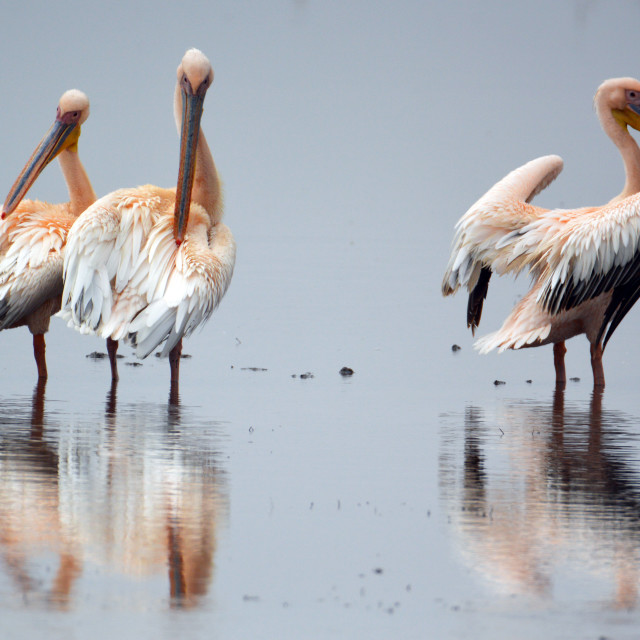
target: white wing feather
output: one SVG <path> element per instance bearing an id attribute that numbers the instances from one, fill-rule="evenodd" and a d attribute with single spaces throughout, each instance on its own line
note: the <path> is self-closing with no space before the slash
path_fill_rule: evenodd
<path id="1" fill-rule="evenodd" d="M 512 257 L 523 251 L 527 252 L 527 259 L 544 281 L 537 299 L 554 313 L 563 308 L 569 308 L 603 293 L 628 280 L 640 259 L 640 193 L 622 200 L 610 203 L 601 207 L 570 211 L 556 210 L 548 212 L 522 229 L 522 237 L 519 243 L 512 246 Z"/>
<path id="2" fill-rule="evenodd" d="M 98 200 L 79 217 L 69 234 L 65 253 L 63 307 L 61 314 L 71 325 L 83 332 L 103 335 L 105 325 L 112 321 L 114 296 L 124 289 L 132 274 L 148 232 L 155 219 L 152 210 L 153 200 L 135 197 L 135 190 L 123 189 L 112 193 Z"/>
<path id="3" fill-rule="evenodd" d="M 147 304 L 129 324 L 129 332 L 125 339 L 135 347 L 137 356 L 143 359 L 166 339 L 161 355 L 166 356 L 182 337 L 188 336 L 208 319 L 220 302 L 230 283 L 235 262 L 235 244 L 228 228 L 219 223 L 214 230 L 212 242 L 208 244 L 207 231 L 205 224 L 191 230 L 179 248 L 175 245 L 171 225 L 157 225 L 148 241 L 149 253 L 141 254 L 140 272 L 150 274 L 145 278 L 141 278 L 138 272 L 131 281 L 146 282 Z M 158 256 L 171 256 L 170 260 L 159 260 Z"/>
<path id="4" fill-rule="evenodd" d="M 461 286 L 466 286 L 470 292 L 474 289 L 483 266 L 490 266 L 493 271 L 500 274 L 519 270 L 523 265 L 509 260 L 511 244 L 518 241 L 520 230 L 547 210 L 528 204 L 532 198 L 549 185 L 561 172 L 563 164 L 561 157 L 551 155 L 535 159 L 512 171 L 495 185 L 468 210 L 457 223 L 450 259 L 443 279 L 442 288 L 443 295 L 451 295 Z"/>
<path id="5" fill-rule="evenodd" d="M 48 205 L 34 201 L 25 201 L 28 211 L 18 211 L 0 223 L 0 329 L 7 328 L 22 321 L 41 306 L 45 302 L 59 295 L 62 291 L 62 252 L 67 234 L 72 219 L 55 206 L 47 209 Z"/>
<path id="6" fill-rule="evenodd" d="M 187 336 L 210 316 L 221 300 L 230 282 L 235 262 L 235 245 L 231 233 L 224 224 L 211 228 L 209 218 L 200 206 L 193 204 L 188 232 L 183 243 L 178 248 L 173 237 L 172 216 L 159 214 L 150 199 L 136 198 L 136 190 L 121 190 L 99 200 L 79 218 L 70 234 L 65 259 L 65 283 L 62 315 L 78 330 L 125 341 L 135 347 L 137 357 L 144 358 L 165 340 L 162 355 L 167 355 L 182 337 Z"/>

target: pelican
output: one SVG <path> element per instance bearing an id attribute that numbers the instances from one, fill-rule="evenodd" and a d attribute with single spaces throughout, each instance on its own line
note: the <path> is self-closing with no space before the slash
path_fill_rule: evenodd
<path id="1" fill-rule="evenodd" d="M 69 230 L 80 213 L 96 200 L 96 196 L 78 155 L 78 141 L 82 125 L 89 117 L 89 99 L 79 90 L 71 90 L 64 93 L 60 99 L 54 124 L 39 144 L 12 187 L 3 205 L 0 224 L 0 330 L 27 325 L 33 336 L 33 348 L 39 379 L 47 379 L 45 334 L 48 330 L 51 316 L 60 309 L 63 286 L 63 251 Z M 42 171 L 57 156 L 69 191 L 69 203 L 57 204 L 22 199 Z"/>
<path id="2" fill-rule="evenodd" d="M 532 287 L 513 309 L 499 330 L 478 340 L 475 346 L 482 354 L 496 348 L 500 351 L 553 344 L 556 384 L 566 383 L 565 341 L 584 332 L 590 343 L 591 363 L 595 387 L 604 387 L 605 381 L 602 360 L 603 350 L 618 324 L 637 299 L 640 280 L 634 271 L 640 226 L 637 207 L 640 184 L 640 149 L 628 130 L 628 126 L 640 131 L 640 82 L 632 78 L 616 78 L 605 81 L 599 88 L 593 101 L 603 129 L 621 152 L 625 171 L 625 182 L 622 192 L 603 206 L 549 210 L 531 205 L 530 201 L 558 176 L 563 166 L 562 158 L 554 155 L 538 158 L 513 171 L 495 185 L 467 211 L 457 224 L 452 252 L 442 285 L 443 296 L 449 295 L 465 285 L 469 292 L 467 323 L 473 333 L 478 326 L 491 274 L 518 273 L 527 268 L 533 277 Z"/>
<path id="3" fill-rule="evenodd" d="M 205 95 L 213 80 L 213 70 L 207 58 L 198 49 L 189 49 L 178 66 L 174 102 L 174 113 L 181 140 L 177 189 L 166 189 L 150 185 L 118 190 L 99 199 L 80 216 L 70 232 L 64 264 L 63 316 L 78 330 L 107 338 L 113 381 L 118 379 L 115 355 L 120 339 L 133 346 L 138 357 L 143 359 L 164 342 L 162 356 L 169 356 L 172 385 L 178 382 L 182 339 L 208 319 L 223 297 L 230 283 L 235 261 L 235 242 L 229 229 L 221 222 L 223 209 L 221 187 L 214 161 L 200 125 Z"/>

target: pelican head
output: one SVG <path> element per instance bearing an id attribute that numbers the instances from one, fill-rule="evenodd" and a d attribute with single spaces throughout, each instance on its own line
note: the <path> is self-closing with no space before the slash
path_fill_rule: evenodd
<path id="1" fill-rule="evenodd" d="M 181 137 L 179 174 L 178 178 L 174 216 L 174 237 L 179 246 L 183 240 L 189 216 L 192 188 L 195 175 L 197 146 L 204 100 L 206 93 L 213 81 L 213 70 L 207 57 L 198 49 L 190 49 L 185 54 L 177 70 L 176 117 L 180 114 L 180 133 Z"/>
<path id="2" fill-rule="evenodd" d="M 64 150 L 77 151 L 77 147 L 81 126 L 87 119 L 89 115 L 89 100 L 83 92 L 74 89 L 65 92 L 60 98 L 54 123 L 39 144 L 11 188 L 2 208 L 2 219 L 12 213 L 45 167 Z"/>
<path id="3" fill-rule="evenodd" d="M 626 129 L 627 125 L 640 131 L 640 81 L 633 78 L 624 77 L 610 79 L 601 84 L 594 99 L 596 110 L 600 115 L 601 109 L 610 109 L 613 116 L 620 126 Z"/>

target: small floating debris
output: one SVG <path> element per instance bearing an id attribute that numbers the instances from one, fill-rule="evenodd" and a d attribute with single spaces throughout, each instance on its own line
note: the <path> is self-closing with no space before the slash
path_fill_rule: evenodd
<path id="1" fill-rule="evenodd" d="M 506 382 L 501 380 L 496 379 L 493 383 L 495 386 L 504 385 L 506 384 Z"/>
<path id="2" fill-rule="evenodd" d="M 344 377 L 348 377 L 353 375 L 354 374 L 354 370 L 349 367 L 344 366 L 340 369 L 339 374 Z"/>
<path id="3" fill-rule="evenodd" d="M 134 361 L 130 361 L 132 362 L 126 362 L 125 365 L 128 366 L 135 367 L 139 367 L 143 366 L 142 363 Z"/>
<path id="4" fill-rule="evenodd" d="M 108 358 L 108 354 L 104 352 L 101 352 L 95 351 L 91 353 L 86 355 L 86 358 L 89 358 L 95 360 L 104 359 Z M 116 358 L 120 359 L 125 357 L 124 355 L 118 354 L 117 353 Z"/>
<path id="5" fill-rule="evenodd" d="M 457 344 L 453 344 L 451 348 L 451 349 L 453 352 L 457 352 L 457 351 L 461 350 L 461 347 Z"/>
<path id="6" fill-rule="evenodd" d="M 298 374 L 291 374 L 292 379 L 293 378 L 295 378 L 299 377 L 299 378 L 303 379 L 314 378 L 314 376 L 311 372 L 308 372 L 301 374 L 298 376 Z"/>
<path id="7" fill-rule="evenodd" d="M 383 569 L 379 567 L 375 568 L 374 568 L 373 572 L 376 574 L 381 574 L 383 573 Z"/>
<path id="8" fill-rule="evenodd" d="M 269 370 L 267 368 L 255 367 L 243 367 L 240 369 L 244 371 L 261 372 Z"/>
<path id="9" fill-rule="evenodd" d="M 107 358 L 109 356 L 105 353 L 95 351 L 91 353 L 86 355 L 86 358 L 94 359 L 95 360 Z"/>
<path id="10" fill-rule="evenodd" d="M 529 379 L 525 381 L 527 384 L 532 384 L 532 381 L 533 380 Z"/>
<path id="11" fill-rule="evenodd" d="M 243 597 L 243 601 L 248 602 L 257 602 L 260 600 L 259 596 L 255 595 L 251 595 L 245 594 Z"/>
<path id="12" fill-rule="evenodd" d="M 572 382 L 580 382 L 580 377 L 572 377 L 568 379 Z"/>

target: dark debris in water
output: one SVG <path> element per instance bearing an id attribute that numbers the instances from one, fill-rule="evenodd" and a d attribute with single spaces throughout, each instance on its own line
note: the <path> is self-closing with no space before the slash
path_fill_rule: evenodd
<path id="1" fill-rule="evenodd" d="M 451 349 L 453 352 L 457 352 L 457 351 L 461 350 L 461 347 L 457 344 L 453 344 L 451 348 Z"/>
<path id="2" fill-rule="evenodd" d="M 496 379 L 493 383 L 495 386 L 504 385 L 506 384 L 506 382 L 501 380 Z"/>
<path id="3" fill-rule="evenodd" d="M 86 358 L 89 358 L 95 360 L 103 359 L 107 359 L 108 358 L 108 354 L 104 352 L 101 352 L 95 351 L 91 353 L 86 355 Z M 124 355 L 118 354 L 117 353 L 116 358 L 120 359 L 125 357 Z"/>
<path id="4" fill-rule="evenodd" d="M 525 381 L 527 384 L 532 384 L 532 381 L 533 380 L 529 379 Z"/>
<path id="5" fill-rule="evenodd" d="M 345 366 L 341 368 L 339 372 L 341 376 L 346 377 L 352 376 L 354 374 L 354 370 L 349 367 Z"/>
<path id="6" fill-rule="evenodd" d="M 261 372 L 268 371 L 268 369 L 267 368 L 257 367 L 243 367 L 240 369 L 244 371 Z"/>
<path id="7" fill-rule="evenodd" d="M 125 365 L 128 366 L 135 367 L 139 367 L 143 366 L 143 364 L 139 362 L 135 361 L 130 361 L 132 362 L 126 362 Z"/>
<path id="8" fill-rule="evenodd" d="M 572 382 L 580 382 L 580 377 L 572 377 L 568 379 Z"/>
<path id="9" fill-rule="evenodd" d="M 291 377 L 294 378 L 298 377 L 301 379 L 305 379 L 314 378 L 314 375 L 310 372 L 305 372 L 307 373 L 303 373 L 298 376 L 298 374 L 292 374 Z"/>

